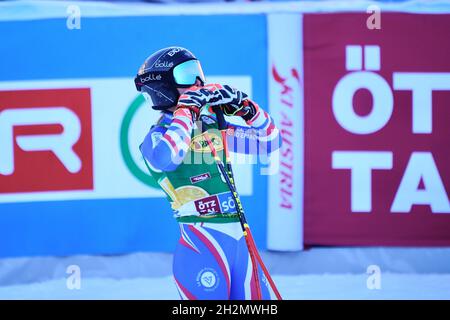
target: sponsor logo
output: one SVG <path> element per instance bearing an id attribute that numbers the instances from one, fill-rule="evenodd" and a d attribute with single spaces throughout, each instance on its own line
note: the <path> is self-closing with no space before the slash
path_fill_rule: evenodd
<path id="1" fill-rule="evenodd" d="M 208 196 L 208 194 L 205 190 L 201 188 L 196 186 L 192 186 L 188 185 L 189 186 L 181 186 L 174 190 L 173 195 L 168 192 L 168 193 L 174 201 L 172 208 L 177 209 L 182 205 L 194 200 L 203 198 Z M 160 183 L 161 187 L 166 191 L 171 188 L 170 185 L 171 185 L 169 180 L 165 187 Z M 203 204 L 199 206 L 203 208 Z"/>
<path id="2" fill-rule="evenodd" d="M 234 130 L 232 135 L 237 138 L 244 139 L 256 140 L 257 138 L 257 130 L 255 129 L 247 129 L 245 130 L 241 128 L 236 128 L 238 129 Z M 231 134 L 227 132 L 229 136 Z"/>
<path id="3" fill-rule="evenodd" d="M 72 173 L 80 172 L 81 166 L 81 161 L 77 154 L 72 149 L 73 145 L 79 140 L 81 129 L 81 125 L 79 119 L 74 112 L 67 108 L 55 106 L 56 107 L 44 108 L 7 109 L 0 113 L 0 145 L 2 145 L 4 150 L 3 155 L 0 159 L 0 174 L 7 175 L 13 174 L 15 170 L 14 157 L 14 141 L 24 151 L 50 151 L 59 159 L 67 170 Z M 63 127 L 62 133 L 58 134 L 46 134 L 38 136 L 34 135 L 21 135 L 13 136 L 14 127 L 18 126 L 41 125 L 43 124 L 54 125 L 58 125 Z"/>
<path id="4" fill-rule="evenodd" d="M 214 195 L 212 196 L 207 197 L 194 201 L 194 203 L 195 207 L 198 213 L 202 214 L 215 213 L 220 213 L 221 211 L 218 195 Z"/>
<path id="5" fill-rule="evenodd" d="M 179 48 L 175 48 L 173 49 L 167 53 L 168 55 L 172 57 L 177 53 L 181 51 L 181 49 Z"/>
<path id="6" fill-rule="evenodd" d="M 283 136 L 283 142 L 280 148 L 280 172 L 277 185 L 279 189 L 278 193 L 280 197 L 279 202 L 279 206 L 284 210 L 295 211 L 295 204 L 298 198 L 295 189 L 295 177 L 298 172 L 295 172 L 296 155 L 295 148 L 296 127 L 295 120 L 298 116 L 293 112 L 298 110 L 298 99 L 301 83 L 299 72 L 295 67 L 288 67 L 286 73 L 281 73 L 273 63 L 272 68 L 272 77 L 276 84 L 277 92 L 277 103 L 279 111 L 280 122 L 279 127 L 281 132 L 285 133 Z"/>
<path id="7" fill-rule="evenodd" d="M 217 271 L 211 268 L 203 268 L 198 274 L 196 278 L 197 284 L 199 287 L 203 287 L 206 291 L 214 291 L 218 286 L 220 282 L 220 279 L 218 274 Z"/>
<path id="8" fill-rule="evenodd" d="M 201 214 L 218 213 L 222 213 L 224 214 L 236 212 L 235 208 L 236 206 L 235 202 L 230 192 L 226 192 L 206 197 L 194 201 L 195 207 L 197 211 Z"/>
<path id="9" fill-rule="evenodd" d="M 210 172 L 206 172 L 196 176 L 190 177 L 190 182 L 194 184 L 211 178 L 211 177 L 209 173 Z"/>
<path id="10" fill-rule="evenodd" d="M 231 193 L 230 192 L 226 192 L 217 195 L 219 200 L 220 208 L 221 212 L 224 213 L 231 213 L 236 212 L 235 207 L 236 209 L 236 205 Z"/>
<path id="11" fill-rule="evenodd" d="M 141 83 L 145 83 L 151 81 L 159 81 L 163 78 L 162 77 L 159 73 L 158 75 L 152 74 L 150 74 L 146 77 L 141 77 L 140 79 Z"/>
<path id="12" fill-rule="evenodd" d="M 90 89 L 47 89 L 45 90 L 26 90 L 0 91 L 0 193 L 29 192 L 60 190 L 89 190 L 93 188 L 92 165 L 92 145 Z"/>
<path id="13" fill-rule="evenodd" d="M 412 99 L 411 125 L 409 134 L 416 135 L 429 135 L 433 138 L 439 135 L 433 135 L 433 127 L 440 124 L 438 120 L 433 121 L 432 113 L 433 109 L 432 91 L 450 91 L 450 73 L 410 72 L 392 72 L 393 89 L 383 76 L 378 73 L 381 69 L 381 47 L 373 45 L 346 45 L 345 63 L 348 73 L 338 81 L 334 89 L 332 97 L 332 109 L 334 117 L 341 128 L 347 132 L 356 136 L 367 135 L 376 135 L 387 127 L 388 122 L 397 120 L 393 117 L 394 101 L 394 90 L 411 91 L 413 97 L 421 97 Z M 450 205 L 443 181 L 432 153 L 420 146 L 420 152 L 412 152 L 390 209 L 391 212 L 410 212 L 413 205 L 420 205 L 429 206 L 432 213 L 450 213 Z M 372 212 L 372 170 L 393 170 L 394 153 L 383 151 L 337 150 L 332 152 L 332 169 L 337 170 L 350 170 L 352 177 L 350 197 L 350 211 L 355 212 Z M 365 89 L 371 94 L 373 102 L 370 113 L 362 116 L 355 111 L 353 103 L 355 93 L 361 89 Z M 420 185 L 421 181 L 425 184 L 423 189 Z"/>
<path id="14" fill-rule="evenodd" d="M 201 153 L 207 152 L 211 152 L 211 151 L 207 142 L 204 136 L 204 134 L 202 134 L 195 136 L 191 141 L 190 148 L 195 152 L 203 152 Z M 223 150 L 223 146 L 221 138 L 216 134 L 214 133 L 209 132 L 208 134 L 212 142 L 216 149 L 216 151 L 220 151 Z"/>
<path id="15" fill-rule="evenodd" d="M 216 282 L 216 276 L 211 272 L 207 271 L 203 273 L 200 278 L 200 281 L 203 286 L 207 288 L 210 288 L 214 286 Z"/>
<path id="16" fill-rule="evenodd" d="M 160 68 L 169 68 L 173 67 L 174 63 L 172 62 L 162 61 L 164 62 L 157 62 L 155 63 L 155 67 Z"/>
<path id="17" fill-rule="evenodd" d="M 430 39 L 429 34 L 438 26 L 449 28 L 450 22 L 433 15 L 423 15 L 420 22 L 407 15 L 391 13 L 383 16 L 384 22 L 409 27 L 419 25 L 413 39 L 405 41 L 405 28 L 399 28 L 380 37 L 367 31 L 366 25 L 355 25 L 363 15 L 332 14 L 326 17 L 327 24 L 331 21 L 343 30 L 351 30 L 352 37 L 345 33 L 331 36 L 313 30 L 306 25 L 324 22 L 324 18 L 315 16 L 305 20 L 304 36 L 306 42 L 332 43 L 334 50 L 304 50 L 305 70 L 317 70 L 315 74 L 305 72 L 305 125 L 310 129 L 305 137 L 305 168 L 305 187 L 306 193 L 304 205 L 306 242 L 358 245 L 449 245 L 450 203 L 449 199 L 450 177 L 448 138 L 450 134 L 449 120 L 450 86 L 449 60 L 439 53 L 450 49 L 450 44 L 440 34 Z M 338 232 L 329 235 L 330 221 Z M 375 225 L 390 226 L 386 228 L 371 228 Z M 322 92 L 311 99 L 313 92 Z M 363 234 L 356 232 L 363 229 L 368 231 Z M 427 50 L 436 47 L 440 50 Z"/>

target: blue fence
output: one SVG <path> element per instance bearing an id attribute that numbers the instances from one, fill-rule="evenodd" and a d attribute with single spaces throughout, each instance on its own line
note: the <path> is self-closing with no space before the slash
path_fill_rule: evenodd
<path id="1" fill-rule="evenodd" d="M 216 75 L 251 75 L 253 96 L 263 108 L 267 107 L 267 81 L 266 20 L 264 15 L 218 15 L 214 16 L 158 16 L 85 18 L 81 19 L 81 29 L 70 30 L 66 26 L 66 19 L 54 19 L 11 21 L 0 21 L 0 82 L 52 79 L 75 79 L 133 77 L 139 66 L 149 54 L 160 48 L 172 45 L 179 45 L 191 49 L 201 59 L 205 73 Z M 169 205 L 163 198 L 137 199 L 79 200 L 17 203 L 0 203 L 0 257 L 50 255 L 95 254 L 118 254 L 136 251 L 171 251 L 176 244 L 178 233 L 176 222 L 171 216 Z M 243 202 L 259 246 L 265 247 L 267 209 L 266 204 L 266 177 L 260 175 L 255 166 L 253 196 L 244 197 Z M 114 172 L 111 172 L 111 183 L 114 183 Z"/>

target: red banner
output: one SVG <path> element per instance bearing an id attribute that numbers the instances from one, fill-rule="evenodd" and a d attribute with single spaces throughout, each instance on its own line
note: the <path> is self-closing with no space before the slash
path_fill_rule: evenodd
<path id="1" fill-rule="evenodd" d="M 88 190 L 93 188 L 92 134 L 91 123 L 91 110 L 90 89 L 55 89 L 0 91 L 0 193 L 61 190 Z"/>
<path id="2" fill-rule="evenodd" d="M 450 33 L 450 15 L 437 15 L 389 13 L 381 13 L 380 29 L 368 29 L 368 14 L 351 13 L 347 14 L 304 14 L 305 139 L 305 171 L 304 228 L 305 245 L 450 245 L 450 206 L 449 202 L 450 180 L 450 44 L 447 37 Z"/>

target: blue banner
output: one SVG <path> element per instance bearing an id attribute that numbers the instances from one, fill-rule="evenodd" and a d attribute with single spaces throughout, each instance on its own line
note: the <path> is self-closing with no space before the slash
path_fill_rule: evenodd
<path id="1" fill-rule="evenodd" d="M 0 22 L 0 91 L 8 89 L 5 99 L 13 104 L 23 95 L 10 90 L 52 88 L 48 83 L 75 83 L 79 80 L 133 78 L 138 68 L 148 55 L 161 48 L 176 45 L 188 48 L 201 60 L 205 74 L 223 77 L 250 77 L 252 96 L 263 108 L 267 108 L 267 51 L 266 16 L 260 15 L 175 16 L 162 16 L 82 18 L 80 29 L 69 29 L 64 18 Z M 1 188 L 0 219 L 0 257 L 86 254 L 119 254 L 138 251 L 172 251 L 178 239 L 178 227 L 172 216 L 169 204 L 163 197 L 99 197 L 44 198 L 39 201 L 29 200 L 11 200 L 15 193 L 0 179 Z M 107 105 L 108 87 L 102 87 L 102 95 L 89 86 L 92 101 L 93 163 L 93 189 L 97 188 L 96 175 L 98 171 L 96 161 L 100 156 L 108 157 L 108 144 L 119 146 L 120 134 L 118 129 L 110 135 L 100 136 L 96 131 L 98 126 L 108 127 L 109 113 L 116 112 L 106 106 L 99 107 L 103 98 Z M 242 200 L 257 243 L 261 248 L 265 248 L 267 205 L 266 177 L 260 175 L 259 165 L 253 167 L 252 190 Z M 133 187 L 120 184 L 115 178 L 114 167 L 108 168 L 108 162 L 101 162 L 102 170 L 110 170 L 108 183 L 117 193 Z M 126 87 L 127 94 L 136 96 L 130 80 L 130 89 Z M 34 183 L 38 186 L 46 182 L 41 180 Z M 5 147 L 1 145 L 0 157 Z M 151 186 L 140 185 L 151 190 Z M 20 195 L 29 193 L 22 190 Z M 118 161 L 115 156 L 111 161 Z"/>

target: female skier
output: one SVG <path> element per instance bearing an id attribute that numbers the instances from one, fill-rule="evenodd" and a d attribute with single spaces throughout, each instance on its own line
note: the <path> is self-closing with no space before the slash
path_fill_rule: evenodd
<path id="1" fill-rule="evenodd" d="M 200 63 L 190 51 L 181 47 L 168 47 L 160 50 L 148 57 L 138 71 L 135 81 L 137 90 L 142 93 L 155 109 L 162 112 L 160 119 L 151 128 L 140 147 L 141 153 L 150 172 L 167 196 L 180 227 L 181 235 L 174 254 L 173 273 L 178 291 L 182 299 L 271 299 L 275 297 L 262 272 L 255 273 L 229 186 L 222 176 L 205 140 L 205 129 L 217 151 L 223 151 L 223 140 L 217 132 L 217 119 L 210 109 L 214 106 L 220 106 L 226 115 L 242 117 L 248 126 L 240 126 L 227 123 L 227 140 L 230 151 L 242 153 L 270 153 L 279 147 L 280 141 L 279 133 L 270 116 L 244 93 L 227 85 L 207 84 Z"/>

